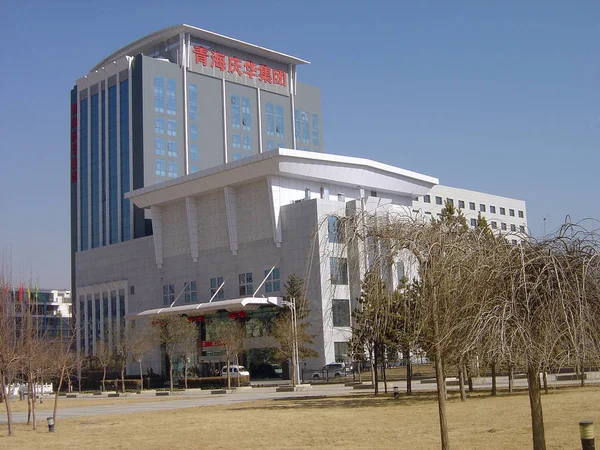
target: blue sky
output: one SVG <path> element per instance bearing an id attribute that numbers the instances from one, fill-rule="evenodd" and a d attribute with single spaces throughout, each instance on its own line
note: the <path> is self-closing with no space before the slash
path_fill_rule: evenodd
<path id="1" fill-rule="evenodd" d="M 600 116 L 600 3 L 582 0 L 570 8 L 567 2 L 385 1 L 230 1 L 226 2 L 26 1 L 4 3 L 0 31 L 3 48 L 0 75 L 0 128 L 3 168 L 0 180 L 0 198 L 3 212 L 0 224 L 0 255 L 12 267 L 13 277 L 34 278 L 45 287 L 70 287 L 69 195 L 69 92 L 76 79 L 113 51 L 149 33 L 174 24 L 186 23 L 310 60 L 312 65 L 299 68 L 299 80 L 322 87 L 325 152 L 366 157 L 438 177 L 443 184 L 526 200 L 529 228 L 537 236 L 550 232 L 570 216 L 574 221 L 589 217 L 599 218 Z"/>

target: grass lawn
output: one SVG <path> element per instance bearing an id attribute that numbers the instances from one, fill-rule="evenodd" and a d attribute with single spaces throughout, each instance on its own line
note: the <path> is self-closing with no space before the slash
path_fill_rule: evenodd
<path id="1" fill-rule="evenodd" d="M 437 404 L 432 393 L 395 400 L 389 396 L 342 396 L 322 398 L 299 398 L 136 414 L 89 417 L 59 420 L 54 434 L 48 433 L 46 423 L 40 423 L 37 432 L 22 424 L 15 425 L 15 436 L 7 438 L 5 425 L 0 426 L 0 448 L 22 449 L 39 448 L 163 449 L 180 448 L 375 448 L 432 449 L 439 448 L 439 434 Z M 529 404 L 525 391 L 513 395 L 503 394 L 494 398 L 478 392 L 464 404 L 453 393 L 448 403 L 450 442 L 453 449 L 512 449 L 531 448 Z M 578 420 L 589 419 L 600 425 L 599 386 L 556 390 L 542 397 L 548 449 L 579 449 Z"/>

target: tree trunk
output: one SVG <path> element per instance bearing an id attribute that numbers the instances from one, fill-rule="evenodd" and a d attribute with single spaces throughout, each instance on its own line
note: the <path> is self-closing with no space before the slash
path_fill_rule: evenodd
<path id="1" fill-rule="evenodd" d="M 228 390 L 231 390 L 231 381 L 230 364 L 229 357 L 228 355 L 226 364 L 227 376 L 227 382 Z"/>
<path id="2" fill-rule="evenodd" d="M 140 391 L 143 391 L 143 379 L 142 364 L 141 360 L 138 360 L 140 375 Z"/>
<path id="3" fill-rule="evenodd" d="M 104 366 L 103 369 L 103 375 L 102 384 L 103 392 L 107 391 L 106 390 L 105 384 L 106 374 L 106 366 Z"/>
<path id="4" fill-rule="evenodd" d="M 435 366 L 437 387 L 438 406 L 440 427 L 441 445 L 442 450 L 450 450 L 446 410 L 446 392 L 442 361 L 439 352 L 439 345 L 436 344 Z"/>
<path id="5" fill-rule="evenodd" d="M 170 390 L 172 393 L 173 389 L 173 368 L 172 359 L 173 358 L 169 357 L 169 370 L 170 386 Z"/>
<path id="6" fill-rule="evenodd" d="M 184 384 L 186 391 L 188 388 L 188 383 L 187 378 L 188 366 L 187 357 L 185 358 L 184 369 Z"/>
<path id="7" fill-rule="evenodd" d="M 292 385 L 292 386 L 296 386 L 296 370 L 297 370 L 295 366 L 295 358 L 293 354 L 294 353 L 292 349 L 292 356 L 290 359 L 291 373 L 291 377 L 290 377 Z"/>
<path id="8" fill-rule="evenodd" d="M 462 363 L 459 363 L 458 368 L 458 376 L 460 389 L 460 393 L 461 401 L 466 401 L 465 378 L 464 380 L 464 368 Z"/>
<path id="9" fill-rule="evenodd" d="M 491 365 L 491 370 L 492 384 L 491 393 L 492 397 L 497 395 L 497 389 L 496 370 L 496 364 L 494 360 Z"/>
<path id="10" fill-rule="evenodd" d="M 580 367 L 581 368 L 580 373 L 580 385 L 583 387 L 585 384 L 585 366 L 583 361 Z"/>
<path id="11" fill-rule="evenodd" d="M 510 363 L 509 362 L 508 369 L 508 383 L 509 393 L 513 393 L 514 387 L 514 368 L 512 364 Z"/>
<path id="12" fill-rule="evenodd" d="M 125 366 L 122 366 L 121 369 L 121 389 L 122 393 L 125 393 L 125 380 L 124 376 L 125 370 Z"/>
<path id="13" fill-rule="evenodd" d="M 412 393 L 412 364 L 410 356 L 410 350 L 408 347 L 406 350 L 406 380 L 407 386 L 406 391 L 407 395 L 411 395 Z"/>
<path id="14" fill-rule="evenodd" d="M 10 403 L 10 392 L 8 392 L 9 388 L 6 384 L 5 377 L 5 373 L 0 370 L 0 386 L 1 390 L 0 395 L 4 400 L 6 410 L 8 430 L 8 434 L 10 437 L 13 433 L 12 413 Z"/>
<path id="15" fill-rule="evenodd" d="M 31 387 L 32 393 L 32 397 L 31 401 L 32 409 L 33 431 L 37 429 L 36 422 L 36 411 L 35 406 L 36 396 L 36 392 L 35 379 L 33 384 L 32 382 L 32 389 Z"/>
<path id="16" fill-rule="evenodd" d="M 384 356 L 383 365 L 383 375 L 384 389 L 384 393 L 386 394 L 388 393 L 386 367 L 386 359 Z"/>
<path id="17" fill-rule="evenodd" d="M 27 419 L 27 423 L 25 424 L 29 425 L 31 422 L 31 402 L 32 398 L 31 389 L 32 384 L 31 383 L 31 379 L 28 375 L 27 395 L 27 402 L 28 410 Z"/>
<path id="18" fill-rule="evenodd" d="M 65 373 L 66 367 L 66 361 L 63 366 L 61 368 L 61 372 L 57 388 L 55 394 L 55 398 L 53 412 L 53 418 L 55 425 L 56 423 L 56 417 L 57 413 L 58 401 L 59 393 L 61 389 Z"/>
<path id="19" fill-rule="evenodd" d="M 533 450 L 546 450 L 543 415 L 540 388 L 540 380 L 538 367 L 528 367 L 527 372 L 528 388 L 530 404 L 530 409 L 532 425 Z"/>
<path id="20" fill-rule="evenodd" d="M 374 376 L 374 395 L 377 396 L 379 392 L 378 385 L 379 380 L 378 375 L 378 358 L 377 351 L 378 349 L 376 345 L 373 352 L 374 356 L 373 358 L 374 360 L 374 368 L 373 372 Z"/>
<path id="21" fill-rule="evenodd" d="M 545 369 L 543 371 L 543 382 L 544 392 L 547 396 L 548 393 L 548 389 L 547 374 L 547 373 Z"/>

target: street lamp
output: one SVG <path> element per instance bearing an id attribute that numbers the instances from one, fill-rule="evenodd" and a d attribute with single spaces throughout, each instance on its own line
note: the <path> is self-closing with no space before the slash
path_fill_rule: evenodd
<path id="1" fill-rule="evenodd" d="M 297 381 L 293 384 L 296 385 L 300 384 L 300 375 L 299 356 L 298 347 L 297 324 L 296 304 L 294 298 L 292 298 L 291 301 L 282 301 L 283 306 L 289 306 L 292 317 L 292 329 L 293 349 L 293 353 L 292 357 L 294 361 L 295 366 L 295 370 L 292 375 L 293 379 Z"/>

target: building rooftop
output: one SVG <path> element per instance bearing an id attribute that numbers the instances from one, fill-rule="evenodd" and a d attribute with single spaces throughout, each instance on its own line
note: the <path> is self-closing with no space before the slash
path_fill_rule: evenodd
<path id="1" fill-rule="evenodd" d="M 269 59 L 287 64 L 310 64 L 308 61 L 236 39 L 185 24 L 168 27 L 145 36 L 123 47 L 110 55 L 98 63 L 90 72 L 100 69 L 110 63 L 126 55 L 134 56 L 140 52 L 142 48 L 147 48 L 149 45 L 161 43 L 179 35 L 181 33 L 190 33 L 193 37 L 212 42 L 242 51 L 264 57 Z"/>
<path id="2" fill-rule="evenodd" d="M 279 148 L 177 178 L 141 188 L 126 194 L 126 198 L 131 199 L 138 207 L 143 208 L 170 202 L 177 199 L 202 193 L 225 187 L 243 184 L 251 180 L 270 175 L 280 175 L 300 179 L 332 182 L 340 185 L 359 186 L 370 189 L 415 197 L 426 193 L 439 182 L 436 178 L 367 159 Z"/>

